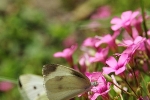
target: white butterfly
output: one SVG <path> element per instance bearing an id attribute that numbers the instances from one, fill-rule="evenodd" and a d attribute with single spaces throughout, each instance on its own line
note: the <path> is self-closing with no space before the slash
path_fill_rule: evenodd
<path id="1" fill-rule="evenodd" d="M 28 75 L 28 78 L 26 78 L 27 76 L 25 75 L 20 77 L 20 83 L 23 83 L 19 86 L 27 93 L 27 97 L 31 100 L 67 100 L 72 98 L 87 91 L 91 88 L 91 84 L 89 80 L 86 76 L 79 72 L 73 69 L 66 67 L 62 65 L 54 64 L 46 64 L 48 65 L 44 65 L 43 70 L 42 69 L 44 80 L 44 84 L 45 88 L 44 90 L 43 85 L 42 87 L 43 81 L 41 77 L 40 77 L 37 78 L 34 74 L 34 78 L 32 75 Z M 45 93 L 45 89 L 46 89 L 47 99 Z M 23 81 L 26 79 L 28 81 Z M 36 89 L 33 88 L 36 87 Z M 45 99 L 42 98 L 44 97 Z M 37 79 L 34 79 L 35 78 Z M 39 81 L 38 79 L 39 78 Z M 43 99 L 40 99 L 41 98 Z"/>
<path id="2" fill-rule="evenodd" d="M 29 74 L 24 74 L 26 75 L 21 75 L 19 78 L 19 89 L 24 99 L 25 100 L 49 100 L 47 97 L 45 89 L 43 85 L 43 77 L 37 75 Z"/>
<path id="3" fill-rule="evenodd" d="M 76 96 L 77 95 L 85 92 L 91 88 L 91 84 L 88 78 L 84 75 L 79 72 L 76 71 L 76 70 L 66 67 L 62 65 L 54 64 L 48 64 L 43 67 L 43 74 L 45 87 L 47 92 L 47 97 L 48 95 L 49 100 L 67 100 Z"/>

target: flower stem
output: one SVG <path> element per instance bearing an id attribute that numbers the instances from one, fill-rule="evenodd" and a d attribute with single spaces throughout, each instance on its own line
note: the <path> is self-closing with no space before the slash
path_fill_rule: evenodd
<path id="1" fill-rule="evenodd" d="M 144 11 L 144 1 L 142 0 L 140 0 L 141 9 L 143 22 L 143 27 L 145 32 L 145 36 L 148 40 L 148 36 L 147 31 L 148 30 L 146 24 L 145 16 Z"/>
<path id="2" fill-rule="evenodd" d="M 123 91 L 123 92 L 128 94 L 129 95 L 133 95 L 134 97 L 134 95 L 124 90 L 113 82 L 110 82 L 113 84 L 118 88 Z"/>
<path id="3" fill-rule="evenodd" d="M 121 99 L 122 100 L 123 100 L 123 98 L 121 94 L 119 95 Z"/>
<path id="4" fill-rule="evenodd" d="M 138 82 L 139 83 L 136 76 L 135 72 L 133 68 L 130 69 L 132 69 L 132 73 L 134 74 L 132 74 L 134 77 L 137 88 L 139 86 Z"/>
<path id="5" fill-rule="evenodd" d="M 136 93 L 132 87 L 130 85 L 126 79 L 126 77 L 124 80 L 126 83 L 130 88 L 136 96 L 137 97 L 138 97 Z"/>

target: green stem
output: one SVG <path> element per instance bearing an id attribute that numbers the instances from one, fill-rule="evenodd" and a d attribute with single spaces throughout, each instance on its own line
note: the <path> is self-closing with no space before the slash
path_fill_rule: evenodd
<path id="1" fill-rule="evenodd" d="M 137 88 L 139 86 L 138 82 L 134 69 L 132 67 L 132 73 L 134 74 L 132 74 L 134 77 Z"/>
<path id="2" fill-rule="evenodd" d="M 149 91 L 147 87 L 146 89 L 147 84 L 146 86 L 146 82 L 142 74 L 140 74 L 141 77 L 143 81 L 144 86 L 145 85 L 146 90 L 147 91 L 143 90 L 143 86 L 142 89 L 145 93 L 146 91 L 145 95 L 146 94 L 150 100 L 150 96 L 147 94 L 149 94 L 148 91 Z"/>
<path id="3" fill-rule="evenodd" d="M 130 85 L 126 79 L 126 77 L 124 81 L 126 82 L 126 83 L 130 88 L 136 96 L 137 97 L 138 97 L 136 93 L 132 87 Z"/>
<path id="4" fill-rule="evenodd" d="M 10 82 L 16 84 L 17 84 L 17 81 L 12 79 L 10 79 L 6 77 L 0 77 L 0 81 L 5 81 Z"/>
<path id="5" fill-rule="evenodd" d="M 123 100 L 123 98 L 121 94 L 119 95 L 121 99 L 122 100 Z"/>
<path id="6" fill-rule="evenodd" d="M 113 82 L 110 82 L 113 84 L 118 88 L 123 91 L 123 92 L 128 94 L 129 95 L 135 96 L 134 95 L 124 90 L 117 85 Z"/>
<path id="7" fill-rule="evenodd" d="M 144 11 L 144 1 L 142 0 L 140 0 L 141 8 L 142 16 L 143 22 L 143 26 L 145 34 L 145 36 L 148 40 L 148 36 L 147 31 L 148 30 L 146 24 L 145 16 Z"/>

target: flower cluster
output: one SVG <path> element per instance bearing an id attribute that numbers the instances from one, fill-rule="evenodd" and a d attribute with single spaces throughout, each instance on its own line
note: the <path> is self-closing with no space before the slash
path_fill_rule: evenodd
<path id="1" fill-rule="evenodd" d="M 73 56 L 74 52 L 77 48 L 77 45 L 74 45 L 70 48 L 65 49 L 63 52 L 59 52 L 54 54 L 54 57 L 62 57 L 66 59 L 73 69 L 74 68 L 75 68 L 86 75 L 92 83 L 97 81 L 97 85 L 92 87 L 90 91 L 89 92 L 88 96 L 90 100 L 96 100 L 100 96 L 103 100 L 107 100 L 119 98 L 123 100 L 123 97 L 132 98 L 140 100 L 149 100 L 150 98 L 150 77 L 149 79 L 150 74 L 150 35 L 150 31 L 144 30 L 143 31 L 142 24 L 143 20 L 142 18 L 142 14 L 138 11 L 126 11 L 121 14 L 121 18 L 119 17 L 114 17 L 111 21 L 112 26 L 111 27 L 112 31 L 114 31 L 112 35 L 111 34 L 107 34 L 102 36 L 88 37 L 88 38 L 84 40 L 80 48 L 81 48 L 82 52 L 83 52 L 79 59 L 77 63 L 73 63 L 74 60 L 72 56 Z M 95 18 L 99 15 L 95 15 L 91 18 Z M 117 92 L 112 94 L 114 95 L 112 96 L 109 95 L 113 92 Z M 148 79 L 144 81 L 144 77 L 147 77 Z M 147 14 L 143 17 L 148 18 Z M 110 85 L 114 86 L 114 88 L 111 88 Z M 113 75 L 113 77 L 109 76 Z"/>

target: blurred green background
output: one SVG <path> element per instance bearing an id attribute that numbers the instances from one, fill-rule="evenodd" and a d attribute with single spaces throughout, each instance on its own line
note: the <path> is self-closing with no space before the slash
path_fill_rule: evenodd
<path id="1" fill-rule="evenodd" d="M 110 27 L 110 19 L 116 15 L 120 16 L 123 11 L 130 10 L 135 10 L 140 9 L 140 0 L 0 0 L 0 81 L 9 80 L 13 83 L 13 88 L 8 91 L 0 91 L 0 100 L 22 100 L 22 99 L 18 91 L 17 82 L 19 75 L 24 74 L 30 73 L 35 74 L 42 75 L 41 72 L 42 66 L 47 63 L 53 63 L 66 64 L 64 59 L 59 58 L 57 59 L 53 57 L 53 54 L 58 51 L 62 51 L 65 48 L 75 43 L 81 44 L 84 39 L 89 36 L 101 35 L 101 33 L 106 32 L 111 32 Z M 110 5 L 112 13 L 110 17 L 106 19 L 100 19 L 96 21 L 102 25 L 97 31 L 93 31 L 85 27 L 91 22 L 90 17 L 96 10 L 99 6 L 100 7 L 106 5 Z M 148 13 L 150 9 L 150 1 L 146 0 L 145 7 Z M 73 41 L 68 44 L 66 44 L 67 39 L 71 39 Z"/>

